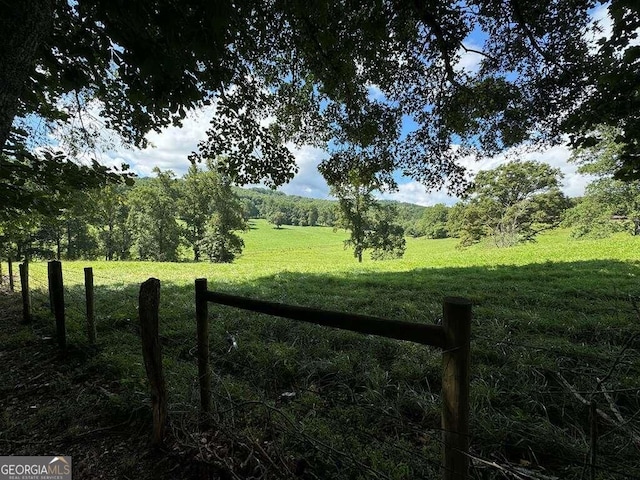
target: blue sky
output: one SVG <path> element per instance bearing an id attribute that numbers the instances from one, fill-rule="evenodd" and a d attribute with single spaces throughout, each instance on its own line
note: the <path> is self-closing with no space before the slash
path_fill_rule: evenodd
<path id="1" fill-rule="evenodd" d="M 163 170 L 171 169 L 178 175 L 184 174 L 189 166 L 188 154 L 197 149 L 198 142 L 204 139 L 210 117 L 213 111 L 211 106 L 201 111 L 194 112 L 186 119 L 182 128 L 168 127 L 160 133 L 151 132 L 148 136 L 151 147 L 143 150 L 120 148 L 101 154 L 101 160 L 106 164 L 118 165 L 124 162 L 129 164 L 134 172 L 141 176 L 149 176 L 156 165 Z M 548 163 L 561 170 L 564 175 L 563 190 L 568 196 L 578 196 L 583 194 L 584 188 L 591 179 L 577 173 L 575 166 L 567 162 L 571 151 L 565 146 L 560 145 L 540 151 L 519 154 L 514 151 L 504 153 L 492 158 L 478 161 L 472 158 L 465 158 L 462 162 L 471 175 L 480 170 L 493 168 L 511 159 L 536 160 Z M 284 193 L 319 198 L 330 198 L 328 186 L 317 170 L 317 165 L 328 155 L 325 151 L 309 146 L 292 149 L 300 171 L 293 180 L 279 189 Z M 432 205 L 437 203 L 454 204 L 458 199 L 451 196 L 445 191 L 428 191 L 419 183 L 408 178 L 399 177 L 399 192 L 380 195 L 381 198 L 396 200 L 424 205 Z M 456 68 L 473 71 L 478 65 L 480 55 L 473 53 L 463 53 Z M 601 24 L 605 36 L 611 33 L 605 5 L 593 11 L 593 18 Z M 481 49 L 481 38 L 477 33 L 469 37 L 466 47 Z M 370 96 L 375 97 L 381 93 L 374 86 L 369 86 Z"/>

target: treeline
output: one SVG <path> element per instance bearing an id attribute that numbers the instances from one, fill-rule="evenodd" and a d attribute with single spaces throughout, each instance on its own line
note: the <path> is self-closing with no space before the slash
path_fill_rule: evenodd
<path id="1" fill-rule="evenodd" d="M 230 262 L 242 251 L 243 242 L 238 233 L 246 228 L 246 212 L 239 198 L 234 194 L 230 179 L 219 173 L 211 161 L 204 169 L 192 165 L 187 174 L 179 180 L 172 171 L 153 170 L 157 177 L 137 179 L 132 185 L 110 184 L 98 189 L 76 191 L 63 198 L 50 198 L 51 202 L 57 204 L 58 215 L 48 215 L 31 212 L 0 222 L 0 253 L 18 258 L 103 258 L 107 260 L 136 260 L 174 261 L 191 258 L 196 261 L 205 258 L 214 262 Z"/>
<path id="2" fill-rule="evenodd" d="M 340 223 L 340 216 L 336 200 L 317 199 L 292 195 L 287 195 L 278 191 L 254 187 L 256 188 L 234 188 L 234 193 L 241 199 L 248 218 L 255 218 L 266 219 L 275 226 L 289 225 L 296 226 L 319 226 L 338 227 Z M 429 208 L 413 204 L 391 201 L 380 201 L 379 204 L 393 206 L 397 215 L 395 222 L 404 228 L 405 232 L 412 236 L 423 236 L 417 226 L 425 210 Z"/>
<path id="3" fill-rule="evenodd" d="M 579 165 L 578 172 L 597 177 L 587 185 L 584 196 L 577 198 L 568 198 L 560 190 L 562 175 L 560 170 L 536 161 L 512 161 L 491 170 L 478 172 L 465 200 L 450 207 L 439 205 L 425 208 L 414 234 L 430 238 L 459 237 L 461 246 L 468 246 L 488 237 L 496 246 L 505 247 L 534 240 L 539 233 L 559 227 L 571 228 L 573 238 L 590 237 L 605 237 L 618 232 L 625 232 L 632 235 L 640 235 L 640 180 L 624 181 L 614 178 L 616 163 L 616 153 L 621 147 L 611 140 L 613 133 L 605 130 L 602 134 L 605 140 L 596 148 L 587 148 L 575 152 L 571 160 Z"/>
<path id="4" fill-rule="evenodd" d="M 276 227 L 283 225 L 343 227 L 337 201 L 285 195 L 281 192 L 260 188 L 245 189 L 232 186 L 230 180 L 218 172 L 213 162 L 203 167 L 191 166 L 187 174 L 178 179 L 172 171 L 154 170 L 155 177 L 137 179 L 129 185 L 122 183 L 112 183 L 100 188 L 73 191 L 66 195 L 48 199 L 55 214 L 29 212 L 0 222 L 0 254 L 20 258 L 134 260 L 169 261 L 206 259 L 215 262 L 231 262 L 242 250 L 244 245 L 239 233 L 246 228 L 249 218 L 267 219 Z M 394 207 L 396 221 L 410 232 L 415 232 L 415 225 L 425 207 L 394 202 L 380 202 Z"/>
<path id="5" fill-rule="evenodd" d="M 241 200 L 245 210 L 245 215 L 249 218 L 255 218 L 266 219 L 276 226 L 286 225 L 303 226 L 326 226 L 335 227 L 337 220 L 335 201 L 326 200 L 287 195 L 281 192 L 262 188 L 235 188 L 234 192 Z"/>
<path id="6" fill-rule="evenodd" d="M 267 219 L 278 229 L 281 225 L 320 226 L 351 229 L 350 245 L 361 259 L 361 249 L 379 247 L 376 242 L 388 242 L 390 237 L 372 242 L 374 231 L 390 231 L 391 224 L 401 226 L 394 234 L 435 239 L 457 237 L 463 247 L 487 238 L 502 247 L 533 240 L 540 232 L 561 226 L 571 227 L 574 236 L 603 236 L 622 231 L 635 235 L 640 234 L 640 181 L 618 181 L 611 176 L 611 161 L 594 162 L 577 155 L 582 171 L 599 177 L 587 186 L 584 197 L 569 200 L 560 190 L 561 173 L 547 164 L 532 161 L 512 162 L 478 173 L 467 198 L 451 207 L 441 204 L 428 207 L 396 202 L 374 202 L 380 205 L 371 210 L 371 218 L 351 223 L 360 225 L 361 235 L 349 224 L 338 201 L 306 198 L 260 188 L 238 189 L 210 163 L 203 168 L 192 166 L 183 178 L 178 178 L 170 171 L 155 170 L 156 177 L 138 179 L 130 185 L 111 184 L 98 189 L 80 190 L 68 195 L 48 199 L 58 214 L 25 213 L 0 222 L 0 256 L 45 258 L 172 261 L 183 260 L 231 262 L 244 247 L 240 234 L 250 218 Z M 389 251 L 396 246 L 384 246 Z"/>

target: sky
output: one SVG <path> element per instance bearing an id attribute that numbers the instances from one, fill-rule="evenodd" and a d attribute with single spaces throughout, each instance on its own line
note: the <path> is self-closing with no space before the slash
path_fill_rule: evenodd
<path id="1" fill-rule="evenodd" d="M 157 165 L 161 170 L 171 169 L 179 176 L 184 175 L 190 164 L 186 156 L 197 149 L 198 142 L 206 137 L 206 132 L 212 112 L 212 106 L 199 111 L 191 113 L 183 123 L 181 128 L 171 126 L 159 133 L 153 132 L 148 135 L 150 146 L 144 150 L 120 148 L 102 154 L 102 162 L 106 164 L 119 165 L 123 162 L 129 164 L 132 171 L 140 176 L 151 176 L 153 168 Z M 329 155 L 324 150 L 309 146 L 298 148 L 291 146 L 299 171 L 293 180 L 278 189 L 287 194 L 325 199 L 330 198 L 329 188 L 317 169 L 318 164 Z M 576 172 L 576 166 L 567 162 L 571 153 L 567 145 L 558 145 L 541 151 L 525 153 L 514 156 L 522 160 L 535 160 L 547 163 L 554 167 L 559 168 L 564 176 L 562 189 L 565 194 L 571 197 L 580 196 L 591 179 Z M 380 198 L 388 199 L 428 206 L 440 203 L 451 205 L 458 201 L 456 197 L 449 195 L 446 190 L 429 191 L 421 184 L 409 178 L 398 177 L 398 192 L 379 194 Z M 473 158 L 465 158 L 462 163 L 472 175 L 478 171 L 494 168 L 514 158 L 513 152 L 506 152 L 491 158 L 477 161 Z M 598 21 L 602 28 L 604 37 L 610 35 L 611 29 L 605 6 L 601 6 L 592 13 L 594 21 Z M 456 67 L 472 71 L 478 67 L 479 55 L 474 53 L 463 53 Z M 481 42 L 471 36 L 466 44 L 468 48 L 481 49 Z M 370 96 L 376 96 L 380 93 L 375 86 L 369 86 Z"/>
<path id="2" fill-rule="evenodd" d="M 168 127 L 160 133 L 149 133 L 148 138 L 151 146 L 145 149 L 117 149 L 102 154 L 102 162 L 109 165 L 129 164 L 132 171 L 140 176 L 152 176 L 152 170 L 156 165 L 162 170 L 172 169 L 179 177 L 186 172 L 190 164 L 187 157 L 191 152 L 197 149 L 198 142 L 206 137 L 210 112 L 202 111 L 191 115 L 186 119 L 182 128 Z M 308 145 L 301 148 L 292 148 L 299 171 L 292 181 L 278 189 L 286 194 L 325 199 L 331 198 L 328 185 L 317 169 L 318 164 L 328 155 L 324 150 Z M 559 145 L 542 151 L 525 153 L 517 157 L 523 160 L 538 160 L 560 169 L 564 175 L 563 190 L 568 196 L 581 196 L 589 178 L 576 172 L 576 166 L 567 162 L 571 151 L 565 146 Z M 447 194 L 446 190 L 434 191 L 427 191 L 423 185 L 409 178 L 400 177 L 397 192 L 381 194 L 380 198 L 412 203 L 427 206 L 439 203 L 454 204 L 458 199 Z M 507 152 L 479 162 L 471 158 L 465 158 L 462 163 L 471 174 L 496 167 L 514 156 Z"/>

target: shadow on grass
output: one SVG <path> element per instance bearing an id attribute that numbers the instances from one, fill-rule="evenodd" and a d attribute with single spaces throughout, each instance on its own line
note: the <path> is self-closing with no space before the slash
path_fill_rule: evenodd
<path id="1" fill-rule="evenodd" d="M 604 377 L 605 387 L 614 392 L 620 415 L 630 421 L 630 428 L 638 428 L 640 362 L 638 356 L 639 341 L 628 343 L 640 330 L 638 315 L 631 300 L 640 296 L 640 265 L 615 261 L 587 261 L 510 266 L 424 269 L 401 272 L 359 272 L 335 274 L 285 272 L 245 282 L 209 282 L 209 289 L 273 301 L 417 322 L 438 322 L 444 296 L 466 296 L 474 302 L 472 333 L 472 445 L 481 455 L 537 465 L 564 478 L 580 478 L 586 448 L 579 435 L 589 435 L 589 411 L 573 393 L 558 381 L 559 374 L 578 392 L 592 392 Z M 308 463 L 315 476 L 351 478 L 362 467 L 321 447 L 329 444 L 399 478 L 429 477 L 438 461 L 440 365 L 440 352 L 426 347 L 314 326 L 210 304 L 212 365 L 218 410 L 237 412 L 217 418 L 220 423 L 256 435 Z M 96 290 L 99 347 L 95 364 L 128 392 L 122 396 L 131 403 L 145 386 L 136 309 L 139 284 L 114 287 L 100 286 Z M 173 409 L 197 411 L 197 381 L 193 285 L 179 285 L 161 277 L 160 333 Z M 615 458 L 601 459 L 603 470 L 615 465 L 632 467 L 635 456 L 626 429 L 614 429 L 601 441 L 604 450 L 624 445 Z M 67 289 L 70 341 L 83 344 L 83 322 L 82 289 Z M 275 421 L 266 409 L 241 410 L 249 402 L 268 404 L 296 421 L 317 443 L 302 436 L 286 422 Z M 493 478 L 494 472 L 481 471 L 476 478 Z M 48 312 L 40 310 L 40 323 L 46 320 Z"/>

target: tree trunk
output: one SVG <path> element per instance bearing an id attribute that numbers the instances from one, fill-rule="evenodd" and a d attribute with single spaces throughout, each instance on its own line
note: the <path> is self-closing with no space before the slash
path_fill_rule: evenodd
<path id="1" fill-rule="evenodd" d="M 56 258 L 59 262 L 61 259 L 61 235 L 59 229 L 56 229 Z"/>
<path id="2" fill-rule="evenodd" d="M 11 127 L 15 116 L 19 113 L 19 100 L 23 94 L 37 58 L 39 48 L 49 34 L 53 21 L 53 0 L 32 0 L 30 1 L 15 1 L 3 2 L 3 13 L 0 17 L 0 76 L 0 152 L 4 151 L 10 136 Z"/>
<path id="3" fill-rule="evenodd" d="M 112 261 L 113 259 L 113 249 L 114 251 L 113 244 L 113 224 L 111 221 L 108 225 L 108 235 L 106 245 L 107 243 L 107 260 Z"/>
<path id="4" fill-rule="evenodd" d="M 72 246 L 72 232 L 70 224 L 70 220 L 67 220 L 66 224 L 67 238 L 67 258 L 70 259 L 74 259 L 74 250 Z"/>
<path id="5" fill-rule="evenodd" d="M 201 254 L 200 249 L 200 243 L 203 239 L 204 235 L 203 229 L 196 226 L 193 231 L 194 235 L 193 247 L 194 253 L 194 261 L 199 262 Z"/>

